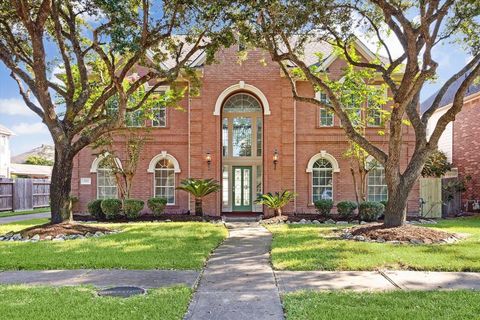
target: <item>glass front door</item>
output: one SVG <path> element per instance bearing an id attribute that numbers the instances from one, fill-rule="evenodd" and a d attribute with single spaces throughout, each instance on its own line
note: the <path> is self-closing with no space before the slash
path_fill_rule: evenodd
<path id="1" fill-rule="evenodd" d="M 233 180 L 232 193 L 233 207 L 233 211 L 252 211 L 252 168 L 251 166 L 233 166 L 232 174 Z"/>

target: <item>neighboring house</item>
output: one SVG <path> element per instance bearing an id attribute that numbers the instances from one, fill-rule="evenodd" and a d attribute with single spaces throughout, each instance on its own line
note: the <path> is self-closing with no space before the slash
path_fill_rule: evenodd
<path id="1" fill-rule="evenodd" d="M 10 138 L 13 134 L 13 132 L 4 126 L 0 125 L 0 178 L 10 178 L 10 159 L 11 155 L 10 150 Z"/>
<path id="2" fill-rule="evenodd" d="M 12 155 L 11 161 L 12 163 L 16 163 L 21 164 L 25 163 L 29 156 L 35 156 L 40 157 L 53 162 L 54 160 L 54 146 L 50 145 L 45 145 L 43 144 L 40 146 L 32 149 L 23 153 L 13 156 Z"/>
<path id="3" fill-rule="evenodd" d="M 204 200 L 205 213 L 218 215 L 224 212 L 265 212 L 265 208 L 254 203 L 258 194 L 288 189 L 297 193 L 298 197 L 286 208 L 286 212 L 315 212 L 313 202 L 318 199 L 331 199 L 336 203 L 343 200 L 355 200 L 349 161 L 342 156 L 349 145 L 339 120 L 331 114 L 313 105 L 297 102 L 293 99 L 290 85 L 277 64 L 267 59 L 268 55 L 258 50 L 250 51 L 247 60 L 239 63 L 237 46 L 219 51 L 216 65 L 204 65 L 205 55 L 199 55 L 191 64 L 201 75 L 202 84 L 199 96 L 186 96 L 181 103 L 185 112 L 178 111 L 172 108 L 156 108 L 156 120 L 129 124 L 140 132 L 144 132 L 150 136 L 143 150 L 133 185 L 132 197 L 144 200 L 154 196 L 168 198 L 167 212 L 189 211 L 193 206 L 188 194 L 176 189 L 182 179 L 189 177 L 202 178 L 214 178 L 222 184 L 222 191 Z M 78 153 L 75 161 L 71 194 L 79 197 L 79 209 L 86 212 L 86 205 L 91 199 L 117 197 L 117 188 L 109 170 L 102 162 L 102 158 L 94 156 L 97 151 L 87 148 Z M 345 62 L 335 56 L 333 48 L 324 43 L 310 44 L 305 52 L 307 61 L 312 64 L 318 63 L 315 53 L 322 52 L 325 59 L 322 65 L 332 79 L 341 79 Z M 383 169 L 379 168 L 370 173 L 368 181 L 368 198 L 377 201 L 388 199 Z M 405 128 L 403 164 L 406 164 L 414 149 L 414 134 L 412 128 Z M 380 125 L 366 129 L 367 136 L 382 148 L 387 148 L 388 137 L 378 135 Z M 409 198 L 408 213 L 418 213 L 418 187 L 415 187 Z M 305 81 L 297 81 L 297 87 L 301 94 L 314 96 L 313 88 Z M 373 54 L 360 43 L 357 44 L 358 54 L 366 60 L 374 59 Z M 142 75 L 144 71 L 137 67 L 138 76 Z M 122 143 L 122 137 L 117 137 L 118 143 Z M 188 85 L 180 80 L 178 85 Z"/>
<path id="4" fill-rule="evenodd" d="M 17 177 L 27 178 L 46 179 L 50 179 L 52 171 L 52 166 L 38 165 L 11 163 L 11 175 Z"/>
<path id="5" fill-rule="evenodd" d="M 480 203 L 480 117 L 480 84 L 472 84 L 465 95 L 464 104 L 461 112 L 456 117 L 455 121 L 450 123 L 442 135 L 438 147 L 447 154 L 448 159 L 453 163 L 453 167 L 458 171 L 458 176 L 461 180 L 471 176 L 471 180 L 465 183 L 467 191 L 462 194 L 462 203 L 470 202 L 469 209 L 472 209 L 474 202 Z M 455 93 L 464 79 L 460 78 L 449 89 L 442 100 L 439 109 L 432 116 L 429 122 L 427 135 L 431 135 L 434 128 L 439 118 L 451 107 Z M 433 96 L 422 103 L 421 108 L 422 113 L 429 109 L 433 102 Z"/>

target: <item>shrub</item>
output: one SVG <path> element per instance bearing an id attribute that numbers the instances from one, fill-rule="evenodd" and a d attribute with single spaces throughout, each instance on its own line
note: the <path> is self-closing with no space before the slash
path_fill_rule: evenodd
<path id="1" fill-rule="evenodd" d="M 385 208 L 383 204 L 379 202 L 365 201 L 367 202 L 362 202 L 359 207 L 359 214 L 361 219 L 365 221 L 376 221 L 383 213 Z"/>
<path id="2" fill-rule="evenodd" d="M 283 207 L 292 201 L 297 195 L 289 190 L 286 190 L 282 192 L 268 193 L 260 195 L 255 201 L 255 203 L 264 205 L 269 208 L 274 210 L 274 216 L 281 216 Z"/>
<path id="3" fill-rule="evenodd" d="M 121 214 L 122 203 L 121 200 L 117 199 L 106 199 L 101 202 L 101 208 L 103 212 L 105 215 L 106 219 L 113 219 L 117 216 Z"/>
<path id="4" fill-rule="evenodd" d="M 330 215 L 330 213 L 333 207 L 333 201 L 331 200 L 324 199 L 320 200 L 316 200 L 314 204 L 318 212 L 325 217 Z"/>
<path id="5" fill-rule="evenodd" d="M 342 201 L 338 203 L 337 204 L 337 211 L 340 216 L 345 218 L 349 218 L 353 216 L 354 214 L 355 209 L 357 209 L 357 203 L 352 201 Z"/>
<path id="6" fill-rule="evenodd" d="M 160 216 L 164 211 L 167 203 L 167 199 L 163 198 L 157 198 L 153 197 L 148 199 L 147 204 L 148 208 L 152 211 L 154 216 Z"/>
<path id="7" fill-rule="evenodd" d="M 90 214 L 97 219 L 104 219 L 105 217 L 101 207 L 102 200 L 100 199 L 96 199 L 98 200 L 93 200 L 88 203 L 87 207 Z"/>
<path id="8" fill-rule="evenodd" d="M 387 201 L 386 200 L 383 200 L 379 202 L 384 205 L 385 209 L 387 205 Z"/>
<path id="9" fill-rule="evenodd" d="M 135 219 L 139 217 L 140 213 L 140 212 L 144 207 L 144 201 L 137 199 L 128 199 L 124 200 L 124 212 L 128 219 Z"/>

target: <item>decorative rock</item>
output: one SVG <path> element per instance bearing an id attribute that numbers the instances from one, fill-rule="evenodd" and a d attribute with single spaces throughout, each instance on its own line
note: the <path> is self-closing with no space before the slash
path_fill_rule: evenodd
<path id="1" fill-rule="evenodd" d="M 343 233 L 341 237 L 344 239 L 352 239 L 353 237 L 353 235 L 351 233 L 347 232 L 345 233 Z"/>
<path id="2" fill-rule="evenodd" d="M 307 222 L 307 220 L 306 219 L 302 219 L 298 222 L 301 224 L 306 224 Z"/>
<path id="3" fill-rule="evenodd" d="M 362 241 L 362 242 L 366 240 L 367 239 L 363 236 L 359 235 L 356 236 L 355 237 L 354 235 L 353 240 L 358 241 Z"/>
<path id="4" fill-rule="evenodd" d="M 368 223 L 364 221 L 360 221 L 360 225 L 364 225 Z"/>
<path id="5" fill-rule="evenodd" d="M 320 221 L 316 220 L 313 220 L 312 223 L 315 224 L 320 224 Z"/>
<path id="6" fill-rule="evenodd" d="M 325 224 L 335 224 L 335 221 L 333 219 L 329 219 L 325 221 Z"/>
<path id="7" fill-rule="evenodd" d="M 422 240 L 416 239 L 411 239 L 410 242 L 411 244 L 420 245 L 418 244 L 423 244 L 424 242 Z"/>
<path id="8" fill-rule="evenodd" d="M 337 221 L 336 224 L 339 225 L 346 225 L 349 223 L 346 221 Z"/>
<path id="9" fill-rule="evenodd" d="M 94 235 L 92 233 L 88 232 L 85 234 L 85 237 L 91 237 Z"/>
<path id="10" fill-rule="evenodd" d="M 166 219 L 165 222 L 172 222 L 172 220 L 170 219 Z M 216 220 L 214 220 L 214 223 L 216 223 Z"/>
<path id="11" fill-rule="evenodd" d="M 52 240 L 52 236 L 46 236 L 45 238 L 44 236 L 44 240 Z"/>
<path id="12" fill-rule="evenodd" d="M 353 224 L 359 224 L 359 220 L 354 220 L 349 223 Z"/>
<path id="13" fill-rule="evenodd" d="M 286 222 L 287 224 L 291 224 L 290 220 L 287 220 Z"/>
<path id="14" fill-rule="evenodd" d="M 33 241 L 37 241 L 40 240 L 40 235 L 38 234 L 34 234 L 36 235 L 32 236 L 31 240 Z"/>
<path id="15" fill-rule="evenodd" d="M 376 241 L 376 242 L 381 243 L 385 243 L 386 242 L 385 239 L 381 238 L 377 238 Z"/>
<path id="16" fill-rule="evenodd" d="M 65 241 L 65 239 L 63 238 L 56 238 L 58 237 L 55 238 L 51 241 Z"/>
<path id="17" fill-rule="evenodd" d="M 99 236 L 103 236 L 104 234 L 104 233 L 100 231 L 96 231 L 98 232 L 95 232 L 94 236 L 99 237 Z"/>
<path id="18" fill-rule="evenodd" d="M 20 233 L 17 233 L 13 235 L 12 238 L 14 241 L 17 240 L 23 239 L 22 238 L 22 237 Z"/>

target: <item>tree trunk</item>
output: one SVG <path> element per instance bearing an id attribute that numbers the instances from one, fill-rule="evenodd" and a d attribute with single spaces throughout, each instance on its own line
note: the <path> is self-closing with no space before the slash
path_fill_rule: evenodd
<path id="1" fill-rule="evenodd" d="M 203 216 L 202 199 L 200 198 L 195 198 L 195 215 L 198 216 Z"/>
<path id="2" fill-rule="evenodd" d="M 73 221 L 72 212 L 72 206 L 70 197 L 73 163 L 73 156 L 67 151 L 57 145 L 55 147 L 55 160 L 52 172 L 50 191 L 51 223 L 60 223 L 66 220 Z"/>
<path id="3" fill-rule="evenodd" d="M 282 215 L 282 209 L 280 208 L 278 209 L 276 209 L 274 213 L 276 216 L 281 217 Z"/>
<path id="4" fill-rule="evenodd" d="M 389 193 L 388 197 L 389 196 L 385 210 L 385 214 L 384 225 L 386 227 L 396 227 L 401 226 L 405 223 L 406 219 L 406 209 L 408 198 L 409 191 L 400 189 L 396 192 Z"/>

